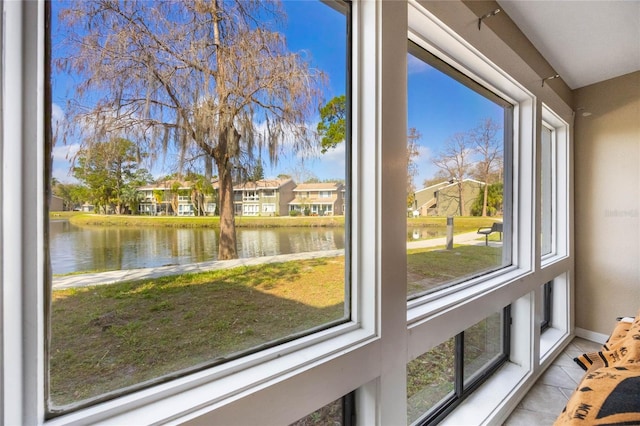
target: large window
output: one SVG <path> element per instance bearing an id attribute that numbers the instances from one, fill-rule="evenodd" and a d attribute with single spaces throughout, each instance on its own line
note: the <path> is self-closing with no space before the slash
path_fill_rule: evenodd
<path id="1" fill-rule="evenodd" d="M 570 223 L 568 217 L 570 204 L 569 189 L 569 124 L 543 103 L 542 108 L 542 124 L 540 128 L 540 175 L 539 179 L 540 191 L 540 255 L 543 266 L 552 263 L 568 254 L 569 250 L 569 233 Z"/>
<path id="2" fill-rule="evenodd" d="M 508 358 L 510 341 L 510 307 L 506 307 L 502 312 L 495 313 L 408 363 L 407 368 L 407 397 L 408 423 L 421 425 L 437 423 L 476 388 Z"/>
<path id="3" fill-rule="evenodd" d="M 555 172 L 555 131 L 547 126 L 542 126 L 541 131 L 541 216 L 541 255 L 543 256 L 552 253 L 553 247 L 553 227 L 555 223 L 553 219 L 555 200 L 555 186 L 553 180 L 553 176 Z"/>
<path id="4" fill-rule="evenodd" d="M 348 123 L 348 4 L 340 2 L 135 2 L 51 2 L 51 62 L 52 140 L 47 141 L 52 157 L 51 196 L 62 201 L 59 208 L 49 207 L 49 251 L 51 270 L 47 325 L 48 414 L 60 414 L 213 366 L 222 365 L 339 325 L 351 320 L 349 254 L 344 245 L 347 219 L 343 217 L 328 222 L 322 218 L 269 217 L 269 223 L 239 221 L 234 216 L 276 215 L 276 204 L 258 205 L 259 191 L 242 191 L 243 186 L 267 178 L 278 179 L 281 201 L 293 200 L 292 188 L 307 181 L 347 181 Z M 329 238 L 319 239 L 310 231 L 320 226 L 328 230 Z M 280 257 L 277 263 L 262 264 L 265 255 Z M 83 214 L 84 207 L 94 210 L 96 214 Z M 286 204 L 279 214 L 289 216 Z M 274 189 L 263 194 L 274 198 Z M 139 211 L 153 214 L 142 218 Z"/>
<path id="5" fill-rule="evenodd" d="M 513 110 L 510 104 L 410 41 L 408 60 L 408 125 L 407 238 L 408 296 L 412 298 L 463 282 L 511 264 L 511 155 Z"/>

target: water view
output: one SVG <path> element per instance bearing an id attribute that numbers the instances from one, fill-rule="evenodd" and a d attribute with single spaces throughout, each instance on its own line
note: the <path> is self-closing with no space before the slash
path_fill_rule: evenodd
<path id="1" fill-rule="evenodd" d="M 50 249 L 53 274 L 62 274 L 85 271 L 130 269 L 200 262 L 217 260 L 219 231 L 215 229 L 195 228 L 175 228 L 96 226 L 87 227 L 73 225 L 66 220 L 51 220 L 50 225 Z M 237 228 L 238 253 L 240 258 L 245 258 L 325 250 L 344 249 L 344 228 Z"/>

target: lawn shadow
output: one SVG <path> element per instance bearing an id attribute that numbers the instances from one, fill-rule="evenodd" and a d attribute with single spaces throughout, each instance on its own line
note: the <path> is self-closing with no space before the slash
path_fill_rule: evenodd
<path id="1" fill-rule="evenodd" d="M 344 262 L 311 260 L 255 267 L 242 267 L 228 270 L 123 283 L 54 292 L 52 307 L 50 350 L 50 392 L 53 406 L 62 406 L 97 396 L 107 392 L 134 385 L 169 374 L 214 362 L 275 343 L 317 327 L 344 319 Z"/>

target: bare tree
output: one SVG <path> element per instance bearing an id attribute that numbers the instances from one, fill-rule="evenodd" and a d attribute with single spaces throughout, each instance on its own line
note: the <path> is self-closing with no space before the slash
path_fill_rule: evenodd
<path id="1" fill-rule="evenodd" d="M 414 180 L 416 175 L 418 174 L 418 167 L 415 160 L 419 155 L 418 142 L 422 137 L 421 133 L 415 128 L 410 128 L 407 137 L 407 207 L 410 208 L 414 205 L 416 188 Z"/>
<path id="2" fill-rule="evenodd" d="M 310 150 L 315 141 L 313 132 L 304 124 L 320 104 L 320 90 L 324 80 L 323 74 L 310 68 L 300 55 L 288 52 L 283 35 L 268 25 L 279 22 L 286 18 L 279 2 L 242 0 L 200 0 L 169 2 L 100 0 L 90 2 L 80 1 L 62 12 L 60 18 L 68 30 L 65 45 L 55 50 L 65 55 L 56 60 L 57 67 L 76 75 L 79 81 L 73 101 L 68 104 L 67 113 L 76 125 L 75 130 L 84 131 L 83 143 L 90 144 L 92 140 L 103 140 L 106 134 L 124 135 L 142 145 L 147 152 L 166 153 L 169 145 L 174 144 L 179 148 L 180 158 L 193 147 L 214 160 L 219 179 L 220 232 L 219 259 L 237 258 L 233 203 L 233 170 L 243 162 L 252 162 L 254 148 L 266 147 L 271 163 L 275 163 L 286 147 L 293 152 Z"/>
<path id="3" fill-rule="evenodd" d="M 469 132 L 469 138 L 473 145 L 476 152 L 480 157 L 476 165 L 476 174 L 479 180 L 484 181 L 484 194 L 482 210 L 482 216 L 487 216 L 488 189 L 497 173 L 500 173 L 503 155 L 502 141 L 497 136 L 501 126 L 490 118 L 486 118 L 475 128 Z"/>
<path id="4" fill-rule="evenodd" d="M 426 188 L 450 179 L 450 178 L 447 172 L 442 170 L 438 170 L 433 176 L 434 177 L 430 178 L 424 179 L 423 183 L 423 187 Z"/>
<path id="5" fill-rule="evenodd" d="M 445 142 L 443 148 L 433 160 L 433 164 L 442 170 L 457 186 L 458 192 L 459 214 L 464 217 L 466 214 L 463 186 L 464 180 L 468 178 L 472 170 L 473 164 L 472 160 L 473 152 L 473 147 L 466 133 L 456 133 Z"/>

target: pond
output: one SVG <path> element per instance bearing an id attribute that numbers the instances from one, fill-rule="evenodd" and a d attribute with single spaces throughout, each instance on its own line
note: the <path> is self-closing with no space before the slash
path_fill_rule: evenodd
<path id="1" fill-rule="evenodd" d="M 101 270 L 116 270 L 152 267 L 209 261 L 217 259 L 219 233 L 216 229 L 193 228 L 116 227 L 82 226 L 74 226 L 66 220 L 50 220 L 50 247 L 52 270 L 54 274 Z M 244 258 L 325 250 L 344 249 L 344 229 L 340 227 L 330 228 L 236 228 L 239 257 Z"/>
<path id="2" fill-rule="evenodd" d="M 219 230 L 204 228 L 137 227 L 99 226 L 75 226 L 67 220 L 50 220 L 50 245 L 52 273 L 57 274 L 109 270 L 118 270 L 184 264 L 216 260 L 218 248 Z M 314 228 L 292 227 L 284 228 L 236 228 L 239 258 L 245 258 L 327 250 L 344 249 L 344 229 L 340 227 L 322 227 Z M 447 229 L 443 227 L 412 227 L 407 230 L 407 241 L 412 241 L 444 237 Z"/>

